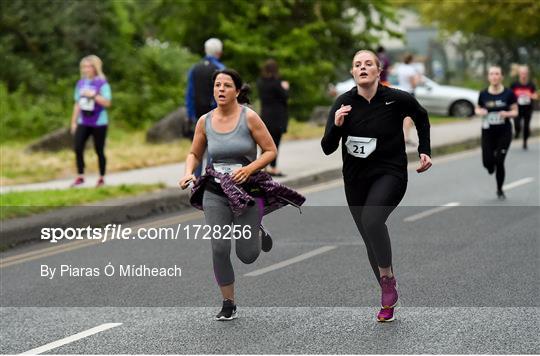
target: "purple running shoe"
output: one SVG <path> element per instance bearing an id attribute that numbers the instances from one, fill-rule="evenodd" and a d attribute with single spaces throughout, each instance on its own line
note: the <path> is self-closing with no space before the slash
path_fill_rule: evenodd
<path id="1" fill-rule="evenodd" d="M 84 178 L 82 177 L 77 177 L 74 182 L 69 186 L 72 187 L 76 187 L 81 185 L 84 184 Z"/>
<path id="2" fill-rule="evenodd" d="M 381 305 L 383 309 L 388 309 L 393 308 L 396 306 L 398 299 L 398 293 L 396 287 L 396 281 L 394 277 L 390 278 L 386 276 L 383 276 L 380 281 L 382 291 L 381 300 Z"/>
<path id="3" fill-rule="evenodd" d="M 394 312 L 394 308 L 386 308 L 388 309 L 381 308 L 377 315 L 377 321 L 380 322 L 390 322 L 395 320 Z"/>

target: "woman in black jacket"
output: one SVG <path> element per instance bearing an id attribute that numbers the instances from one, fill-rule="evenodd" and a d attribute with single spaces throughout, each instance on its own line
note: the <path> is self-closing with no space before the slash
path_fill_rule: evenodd
<path id="1" fill-rule="evenodd" d="M 395 320 L 394 309 L 398 301 L 398 295 L 392 260 L 391 244 L 386 222 L 389 216 L 398 205 L 405 194 L 407 183 L 407 158 L 402 127 L 404 118 L 408 116 L 414 121 L 418 133 L 419 141 L 418 151 L 420 162 L 417 172 L 422 173 L 431 167 L 430 128 L 428 115 L 413 96 L 406 92 L 385 86 L 379 83 L 381 64 L 375 53 L 367 50 L 360 50 L 354 56 L 351 70 L 356 86 L 337 98 L 330 112 L 324 136 L 321 143 L 324 152 L 327 156 L 337 150 L 341 142 L 343 162 L 343 173 L 346 199 L 355 222 L 364 241 L 368 257 L 374 273 L 381 287 L 381 308 L 377 315 L 377 320 L 383 322 Z"/>
<path id="2" fill-rule="evenodd" d="M 273 139 L 275 144 L 278 149 L 282 134 L 287 131 L 288 117 L 288 110 L 287 105 L 289 86 L 289 82 L 281 80 L 279 73 L 277 62 L 272 59 L 268 59 L 263 66 L 261 76 L 257 81 L 257 86 L 261 102 L 261 117 L 268 129 Z M 270 167 L 267 171 L 271 176 L 284 176 L 276 167 L 277 162 L 277 158 L 271 162 Z"/>

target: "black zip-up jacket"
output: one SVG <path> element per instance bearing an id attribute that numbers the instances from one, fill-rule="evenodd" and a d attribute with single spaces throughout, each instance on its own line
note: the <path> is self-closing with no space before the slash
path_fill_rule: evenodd
<path id="1" fill-rule="evenodd" d="M 407 181 L 407 158 L 403 130 L 403 119 L 409 115 L 415 123 L 419 138 L 418 152 L 424 154 L 431 155 L 430 142 L 430 126 L 427 112 L 412 95 L 400 90 L 384 86 L 379 84 L 375 95 L 370 102 L 358 94 L 356 87 L 338 97 L 330 111 L 324 135 L 321 142 L 322 149 L 327 156 L 332 153 L 339 147 L 339 141 L 342 140 L 343 174 L 345 183 L 352 184 L 375 175 L 390 174 Z M 348 154 L 345 144 L 348 136 L 353 136 L 377 138 L 377 143 L 375 151 L 365 158 L 359 158 Z M 342 105 L 351 105 L 352 110 L 345 116 L 343 126 L 337 127 L 334 123 L 335 113 Z"/>

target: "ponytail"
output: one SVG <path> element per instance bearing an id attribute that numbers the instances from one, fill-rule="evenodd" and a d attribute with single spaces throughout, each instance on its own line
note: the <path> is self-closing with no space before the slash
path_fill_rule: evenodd
<path id="1" fill-rule="evenodd" d="M 249 96 L 248 96 L 251 90 L 250 86 L 248 84 L 244 83 L 240 89 L 239 93 L 237 97 L 237 100 L 239 104 L 250 104 L 250 100 Z"/>

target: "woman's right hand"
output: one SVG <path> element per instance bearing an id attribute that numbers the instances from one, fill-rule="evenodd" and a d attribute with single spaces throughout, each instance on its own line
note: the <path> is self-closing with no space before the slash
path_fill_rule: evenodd
<path id="1" fill-rule="evenodd" d="M 72 122 L 71 125 L 70 129 L 70 133 L 73 135 L 75 135 L 76 130 L 77 126 L 77 123 L 76 122 Z"/>
<path id="2" fill-rule="evenodd" d="M 190 183 L 195 181 L 196 179 L 196 177 L 192 174 L 187 174 L 182 178 L 181 178 L 178 184 L 179 184 L 180 188 L 184 190 L 188 187 Z"/>
<path id="3" fill-rule="evenodd" d="M 475 111 L 476 115 L 480 116 L 484 116 L 488 114 L 488 113 L 487 109 L 479 107 L 477 107 Z"/>
<path id="4" fill-rule="evenodd" d="M 335 113 L 335 120 L 334 122 L 336 126 L 340 127 L 343 125 L 345 116 L 348 115 L 349 111 L 353 108 L 351 107 L 353 106 L 347 105 L 346 106 L 342 104 L 340 108 Z"/>

